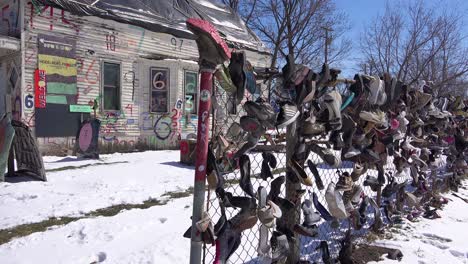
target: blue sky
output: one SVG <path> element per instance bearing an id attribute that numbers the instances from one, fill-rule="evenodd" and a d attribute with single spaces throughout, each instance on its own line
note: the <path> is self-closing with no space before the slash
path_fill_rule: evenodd
<path id="1" fill-rule="evenodd" d="M 355 58 L 359 56 L 359 44 L 360 34 L 364 29 L 366 24 L 379 14 L 383 14 L 387 0 L 335 0 L 337 7 L 347 14 L 351 25 L 351 29 L 347 34 L 354 44 L 353 51 L 349 57 L 349 63 L 344 63 L 346 67 L 342 67 L 343 73 L 346 77 L 354 76 L 355 71 L 353 63 Z M 448 7 L 448 9 L 454 8 L 463 13 L 468 14 L 468 0 L 422 0 L 430 6 Z M 468 34 L 468 15 L 465 15 L 464 28 L 464 34 Z M 396 0 L 389 0 L 389 3 L 394 3 L 399 2 Z"/>

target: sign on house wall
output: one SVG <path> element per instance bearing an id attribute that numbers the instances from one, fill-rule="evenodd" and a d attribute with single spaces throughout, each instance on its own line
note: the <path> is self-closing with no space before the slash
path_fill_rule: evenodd
<path id="1" fill-rule="evenodd" d="M 38 55 L 39 69 L 46 71 L 47 86 L 46 103 L 61 104 L 65 105 L 76 104 L 77 98 L 77 78 L 76 55 L 76 41 L 71 39 L 39 34 L 38 37 Z"/>
<path id="2" fill-rule="evenodd" d="M 70 112 L 70 105 L 76 105 L 78 93 L 77 88 L 76 44 L 75 40 L 69 38 L 38 34 L 37 38 L 38 48 L 38 65 L 39 71 L 45 71 L 46 89 L 46 103 L 44 108 L 35 107 L 35 128 L 36 136 L 41 137 L 55 137 L 76 136 L 82 121 L 89 117 L 89 114 Z"/>
<path id="3" fill-rule="evenodd" d="M 35 72 L 35 102 L 34 104 L 36 108 L 45 108 L 46 106 L 46 74 L 44 70 L 39 70 L 38 68 Z"/>

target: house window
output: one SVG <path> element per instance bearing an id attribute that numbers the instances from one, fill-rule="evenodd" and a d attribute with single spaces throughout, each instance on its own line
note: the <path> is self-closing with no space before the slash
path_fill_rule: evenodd
<path id="1" fill-rule="evenodd" d="M 120 64 L 115 63 L 103 62 L 103 90 L 104 96 L 103 101 L 104 110 L 120 110 L 120 101 L 121 79 L 121 73 Z"/>
<path id="2" fill-rule="evenodd" d="M 170 71 L 166 68 L 150 68 L 150 85 L 151 89 L 150 92 L 151 96 L 150 107 L 150 112 L 162 113 L 166 113 L 169 111 L 168 108 L 169 82 Z"/>
<path id="3" fill-rule="evenodd" d="M 186 114 L 196 114 L 197 112 L 197 104 L 198 82 L 198 72 L 186 71 L 185 72 L 185 78 L 184 76 L 185 82 L 185 96 L 184 109 Z"/>

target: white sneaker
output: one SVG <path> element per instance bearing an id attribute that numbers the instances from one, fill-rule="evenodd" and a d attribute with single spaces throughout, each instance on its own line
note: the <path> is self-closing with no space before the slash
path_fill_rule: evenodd
<path id="1" fill-rule="evenodd" d="M 353 147 L 355 146 L 351 146 L 348 150 L 344 155 L 345 158 L 350 158 L 358 155 L 361 154 L 361 153 L 362 152 L 357 149 Z"/>

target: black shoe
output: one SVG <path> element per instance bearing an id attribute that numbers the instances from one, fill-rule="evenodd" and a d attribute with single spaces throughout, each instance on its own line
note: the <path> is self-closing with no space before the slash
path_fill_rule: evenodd
<path id="1" fill-rule="evenodd" d="M 232 52 L 229 67 L 229 73 L 233 82 L 237 89 L 236 94 L 237 103 L 235 104 L 239 104 L 243 99 L 244 98 L 245 86 L 246 79 L 245 74 L 243 70 L 244 66 L 246 63 L 246 57 L 245 52 Z"/>
<path id="2" fill-rule="evenodd" d="M 272 200 L 272 201 L 281 194 L 281 188 L 283 184 L 284 184 L 286 180 L 285 176 L 280 176 L 271 181 L 270 190 L 268 196 L 268 200 Z"/>
<path id="3" fill-rule="evenodd" d="M 239 184 L 242 190 L 248 195 L 252 197 L 255 197 L 254 189 L 253 188 L 250 177 L 251 169 L 250 160 L 248 156 L 246 155 L 242 155 L 239 160 L 240 169 L 241 177 L 240 182 Z"/>
<path id="4" fill-rule="evenodd" d="M 318 170 L 316 166 L 311 160 L 307 160 L 307 164 L 314 177 L 316 185 L 319 190 L 324 190 L 324 186 L 323 182 L 320 177 Z"/>

